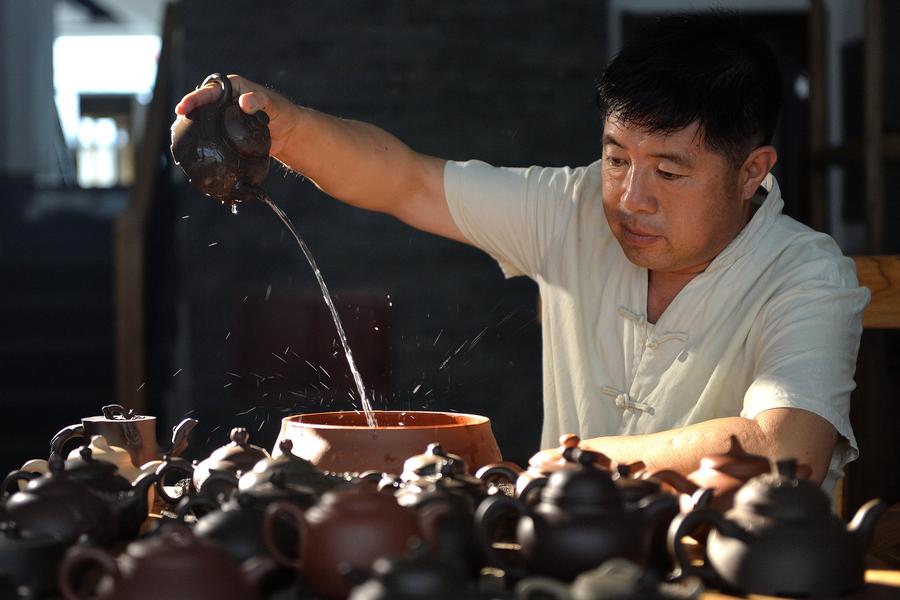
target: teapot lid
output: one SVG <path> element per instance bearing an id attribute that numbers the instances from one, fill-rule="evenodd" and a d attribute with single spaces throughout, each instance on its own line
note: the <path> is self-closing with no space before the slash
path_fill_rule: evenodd
<path id="1" fill-rule="evenodd" d="M 467 473 L 467 466 L 462 457 L 447 452 L 440 444 L 435 442 L 428 445 L 425 453 L 408 458 L 404 463 L 401 479 L 405 481 L 413 480 L 425 476 L 433 476 L 444 475 L 448 476 L 461 475 Z"/>
<path id="2" fill-rule="evenodd" d="M 299 486 L 312 490 L 317 496 L 337 486 L 336 479 L 327 475 L 318 469 L 312 462 L 292 453 L 294 443 L 289 439 L 284 439 L 279 442 L 278 447 L 280 454 L 274 457 L 267 457 L 257 461 L 251 470 L 243 474 L 239 481 L 239 489 L 246 490 L 267 483 L 277 477 L 283 477 L 284 484 L 288 486 Z"/>
<path id="3" fill-rule="evenodd" d="M 565 460 L 578 466 L 574 468 L 557 470 L 550 475 L 544 488 L 541 493 L 541 502 L 547 502 L 571 509 L 612 510 L 623 510 L 622 496 L 609 473 L 597 467 L 597 461 L 601 454 L 576 447 L 567 447 L 562 454 Z"/>
<path id="4" fill-rule="evenodd" d="M 794 459 L 785 459 L 774 462 L 770 473 L 755 477 L 741 487 L 735 498 L 735 510 L 746 511 L 781 521 L 804 521 L 826 519 L 831 515 L 830 500 L 820 487 L 797 476 L 798 462 Z"/>
<path id="5" fill-rule="evenodd" d="M 246 428 L 240 427 L 232 429 L 229 435 L 231 442 L 217 449 L 211 453 L 207 460 L 210 464 L 224 461 L 246 465 L 250 468 L 262 459 L 271 458 L 268 452 L 262 448 L 249 443 L 249 434 Z"/>

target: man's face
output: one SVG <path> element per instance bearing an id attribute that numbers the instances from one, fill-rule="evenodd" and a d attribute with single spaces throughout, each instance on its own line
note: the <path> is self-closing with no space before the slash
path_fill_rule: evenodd
<path id="1" fill-rule="evenodd" d="M 746 224 L 746 202 L 742 202 L 737 169 L 731 166 L 725 157 L 706 148 L 701 139 L 696 123 L 670 134 L 649 133 L 619 120 L 613 115 L 606 119 L 603 138 L 603 207 L 611 229 L 630 261 L 641 267 L 660 272 L 684 274 L 701 272 Z"/>

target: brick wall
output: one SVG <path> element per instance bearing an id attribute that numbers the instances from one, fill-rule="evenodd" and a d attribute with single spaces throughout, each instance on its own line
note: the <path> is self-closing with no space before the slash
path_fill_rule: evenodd
<path id="1" fill-rule="evenodd" d="M 215 71 L 236 72 L 275 88 L 296 101 L 330 113 L 372 122 L 390 131 L 420 151 L 452 159 L 476 158 L 503 165 L 584 164 L 599 155 L 599 120 L 593 104 L 593 82 L 604 63 L 605 3 L 570 0 L 495 0 L 491 2 L 357 1 L 289 1 L 183 0 L 174 68 L 178 96 Z M 364 379 L 376 383 L 376 408 L 450 409 L 489 415 L 505 456 L 520 462 L 538 448 L 541 415 L 540 328 L 534 321 L 536 286 L 523 278 L 506 282 L 493 261 L 475 249 L 415 231 L 387 217 L 347 207 L 324 196 L 301 178 L 275 167 L 267 185 L 272 197 L 284 207 L 311 248 L 344 316 L 352 347 L 359 346 Z M 314 382 L 302 352 L 290 353 L 281 334 L 251 335 L 261 327 L 246 312 L 265 313 L 269 330 L 280 322 L 299 330 L 295 313 L 318 293 L 312 273 L 274 215 L 264 206 L 245 206 L 237 217 L 187 188 L 178 172 L 172 172 L 169 188 L 159 197 L 152 227 L 151 279 L 152 303 L 151 407 L 171 421 L 190 409 L 202 420 L 195 442 L 210 448 L 224 443 L 227 427 L 244 423 L 258 429 L 257 442 L 269 446 L 277 433 L 276 421 L 284 412 L 317 410 L 319 403 L 346 410 L 346 374 L 333 364 Z M 310 353 L 309 327 L 291 339 Z M 309 308 L 307 320 L 327 318 Z"/>

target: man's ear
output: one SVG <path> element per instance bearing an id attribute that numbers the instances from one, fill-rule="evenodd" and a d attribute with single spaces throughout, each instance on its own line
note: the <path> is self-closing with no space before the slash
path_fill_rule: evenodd
<path id="1" fill-rule="evenodd" d="M 763 180 L 773 167 L 777 161 L 777 151 L 772 145 L 764 145 L 755 149 L 748 155 L 740 169 L 741 198 L 747 200 L 753 197 Z"/>

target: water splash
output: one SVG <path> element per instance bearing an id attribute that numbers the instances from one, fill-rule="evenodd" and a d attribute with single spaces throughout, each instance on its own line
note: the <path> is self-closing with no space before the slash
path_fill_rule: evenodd
<path id="1" fill-rule="evenodd" d="M 331 313 L 353 377 L 366 418 L 367 423 L 369 427 L 376 427 L 377 423 L 370 403 L 366 395 L 361 376 L 356 366 L 340 319 L 331 296 L 318 267 L 308 247 L 296 231 L 287 215 L 267 196 L 263 199 L 282 221 L 294 237 L 312 269 L 322 291 L 325 302 Z"/>

